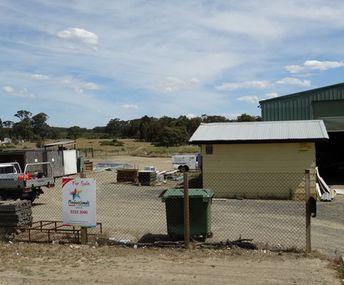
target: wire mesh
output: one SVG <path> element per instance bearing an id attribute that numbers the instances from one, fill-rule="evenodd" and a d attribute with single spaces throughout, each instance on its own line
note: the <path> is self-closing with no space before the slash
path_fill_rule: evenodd
<path id="1" fill-rule="evenodd" d="M 204 216 L 209 228 L 208 242 L 217 242 L 226 240 L 251 239 L 257 244 L 283 248 L 305 248 L 305 203 L 300 196 L 292 195 L 294 191 L 301 191 L 303 176 L 298 173 L 277 174 L 269 173 L 242 174 L 242 179 L 235 173 L 235 179 L 229 174 L 221 173 L 205 178 L 197 178 L 202 183 L 198 185 L 192 185 L 194 179 L 190 179 L 190 187 L 215 189 L 215 197 L 205 202 L 210 207 L 199 207 L 192 210 L 194 216 Z M 139 183 L 117 182 L 117 172 L 113 171 L 87 172 L 87 178 L 95 178 L 97 187 L 97 222 L 103 223 L 102 237 L 114 240 L 126 240 L 138 243 L 145 235 L 169 235 L 166 211 L 166 201 L 162 201 L 162 194 L 166 189 L 181 188 L 183 183 L 181 173 L 171 179 L 158 181 L 153 185 L 143 186 Z M 33 205 L 33 215 L 34 221 L 45 220 L 62 220 L 62 186 L 61 179 L 57 179 L 54 188 L 47 189 Z M 183 218 L 180 207 L 171 207 L 175 213 L 183 228 Z M 190 204 L 197 203 L 197 198 L 191 197 Z M 209 217 L 201 212 L 209 208 Z M 234 196 L 224 194 L 233 193 L 233 189 L 238 193 Z M 290 188 L 292 184 L 298 186 L 294 189 Z M 256 188 L 256 196 L 251 195 Z M 246 196 L 242 193 L 251 193 Z M 270 180 L 270 185 L 266 183 Z M 198 223 L 203 223 L 197 219 Z"/>

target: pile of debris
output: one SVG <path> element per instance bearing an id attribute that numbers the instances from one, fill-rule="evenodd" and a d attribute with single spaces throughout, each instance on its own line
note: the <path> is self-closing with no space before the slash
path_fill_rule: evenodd
<path id="1" fill-rule="evenodd" d="M 31 225 L 32 221 L 32 213 L 31 202 L 27 200 L 18 200 L 14 201 L 0 201 L 0 228 L 16 228 L 23 227 Z"/>

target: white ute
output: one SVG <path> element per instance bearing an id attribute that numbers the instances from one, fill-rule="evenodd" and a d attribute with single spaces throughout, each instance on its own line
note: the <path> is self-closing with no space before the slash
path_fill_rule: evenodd
<path id="1" fill-rule="evenodd" d="M 18 162 L 10 162 L 6 163 L 0 163 L 0 200 L 15 199 L 23 199 L 29 200 L 32 202 L 37 198 L 43 193 L 42 187 L 47 187 L 49 188 L 54 186 L 54 178 L 48 175 L 49 171 L 51 174 L 52 172 L 51 166 L 49 162 L 32 163 L 28 163 L 25 168 L 23 172 Z"/>

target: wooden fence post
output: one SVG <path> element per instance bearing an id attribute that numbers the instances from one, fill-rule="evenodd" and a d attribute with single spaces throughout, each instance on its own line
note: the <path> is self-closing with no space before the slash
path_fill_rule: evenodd
<path id="1" fill-rule="evenodd" d="M 311 220 L 310 201 L 310 196 L 311 198 L 310 191 L 310 171 L 311 170 L 307 169 L 305 171 L 305 191 L 306 211 L 306 253 L 310 253 L 312 249 L 311 248 Z"/>
<path id="2" fill-rule="evenodd" d="M 86 245 L 88 241 L 88 238 L 87 227 L 81 227 L 81 243 L 82 245 Z M 86 176 L 83 170 L 81 170 L 80 174 L 80 178 L 86 178 Z"/>

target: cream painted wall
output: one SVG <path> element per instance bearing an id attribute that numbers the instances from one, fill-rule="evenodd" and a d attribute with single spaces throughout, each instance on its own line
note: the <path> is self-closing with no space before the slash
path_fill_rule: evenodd
<path id="1" fill-rule="evenodd" d="M 314 173 L 315 163 L 315 147 L 314 143 L 273 143 L 269 144 L 213 144 L 213 154 L 205 154 L 205 145 L 202 145 L 201 150 L 203 162 L 203 187 L 212 189 L 217 197 L 221 197 L 266 198 L 285 198 L 302 199 L 304 196 L 304 172 L 306 168 L 311 168 L 311 190 L 315 193 L 315 177 Z"/>

